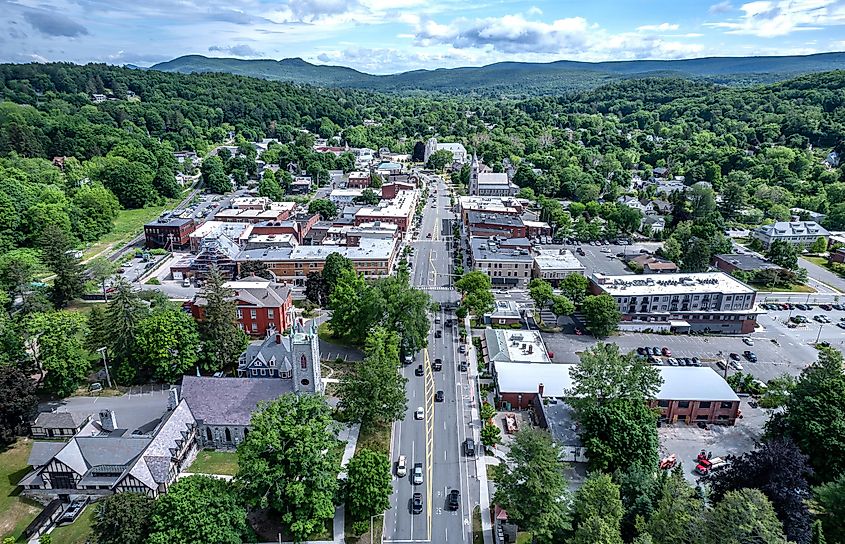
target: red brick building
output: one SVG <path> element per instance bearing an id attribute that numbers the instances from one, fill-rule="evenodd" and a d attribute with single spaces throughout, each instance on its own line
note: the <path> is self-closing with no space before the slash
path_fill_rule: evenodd
<path id="1" fill-rule="evenodd" d="M 382 186 L 381 193 L 382 199 L 391 200 L 401 191 L 408 191 L 416 189 L 416 185 L 412 183 L 400 182 L 390 182 L 392 183 L 387 183 Z"/>
<path id="2" fill-rule="evenodd" d="M 154 221 L 144 225 L 145 241 L 146 248 L 165 248 L 170 249 L 187 247 L 190 242 L 190 234 L 196 229 L 196 224 L 193 218 L 188 218 L 176 217 L 165 214 Z"/>
<path id="3" fill-rule="evenodd" d="M 358 172 L 349 172 L 346 188 L 353 189 L 353 188 L 362 189 L 370 187 L 371 183 L 371 178 L 369 172 L 356 171 Z"/>
<path id="4" fill-rule="evenodd" d="M 250 336 L 260 338 L 286 329 L 291 325 L 289 312 L 292 306 L 292 290 L 287 285 L 279 284 L 263 278 L 252 276 L 224 284 L 235 292 L 234 299 L 237 306 L 237 319 L 240 326 Z M 191 304 L 191 312 L 195 319 L 200 322 L 204 319 L 204 309 L 207 302 L 202 296 L 198 295 Z"/>
<path id="5" fill-rule="evenodd" d="M 506 232 L 509 233 L 509 238 L 527 238 L 527 229 L 521 217 L 503 213 L 490 213 L 474 211 L 469 211 L 466 215 L 466 224 L 473 232 L 475 236 L 496 235 Z"/>

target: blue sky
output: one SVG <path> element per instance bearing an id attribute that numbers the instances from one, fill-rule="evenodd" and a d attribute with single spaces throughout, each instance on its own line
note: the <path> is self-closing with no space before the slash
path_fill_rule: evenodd
<path id="1" fill-rule="evenodd" d="M 726 0 L 533 0 L 274 0 L 0 0 L 4 16 L 0 22 L 0 62 L 52 61 L 130 63 L 145 66 L 186 54 L 244 58 L 274 58 L 300 57 L 313 63 L 345 65 L 371 73 L 391 73 L 406 70 L 478 65 L 507 60 L 547 62 L 562 59 L 588 61 L 791 54 L 845 50 L 845 0 L 757 0 L 749 2 Z"/>

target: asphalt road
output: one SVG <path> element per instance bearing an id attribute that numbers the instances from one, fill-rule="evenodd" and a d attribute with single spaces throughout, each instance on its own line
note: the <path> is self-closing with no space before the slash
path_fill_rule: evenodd
<path id="1" fill-rule="evenodd" d="M 456 326 L 444 327 L 445 318 L 454 318 L 454 314 L 440 311 L 438 315 L 440 323 L 433 323 L 428 348 L 418 354 L 414 363 L 403 367 L 402 371 L 407 378 L 408 409 L 405 419 L 394 424 L 391 451 L 394 464 L 394 491 L 391 497 L 391 507 L 385 514 L 383 542 L 472 542 L 471 521 L 472 510 L 480 498 L 474 460 L 463 456 L 462 446 L 467 435 L 477 439 L 477 429 L 473 427 L 472 403 L 476 400 L 466 373 L 459 372 L 457 366 L 459 359 L 459 338 Z M 448 251 L 448 239 L 442 236 L 442 220 L 452 218 L 444 182 L 438 180 L 436 196 L 426 204 L 418 239 L 410 243 L 414 247 L 412 283 L 428 291 L 436 302 L 458 301 L 458 295 L 450 286 L 451 263 Z M 456 511 L 449 511 L 446 503 L 449 492 L 455 488 L 460 491 L 460 508 Z M 408 475 L 402 479 L 395 476 L 395 463 L 400 455 L 406 455 Z M 423 513 L 411 514 L 410 504 L 414 492 L 423 493 Z M 411 479 L 415 462 L 424 466 L 424 480 L 422 485 L 414 486 Z M 434 372 L 429 364 L 438 358 L 442 360 L 442 371 Z M 425 419 L 414 420 L 414 412 L 419 406 L 425 409 Z M 437 390 L 444 391 L 444 402 L 435 403 L 433 397 Z M 416 365 L 423 365 L 424 376 L 415 376 Z M 442 338 L 435 338 L 435 330 L 442 330 Z"/>

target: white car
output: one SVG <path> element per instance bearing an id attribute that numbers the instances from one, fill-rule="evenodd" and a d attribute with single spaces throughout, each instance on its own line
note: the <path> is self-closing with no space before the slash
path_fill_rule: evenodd
<path id="1" fill-rule="evenodd" d="M 742 340 L 745 344 L 749 346 L 753 346 L 754 344 L 753 340 L 750 338 L 743 338 L 743 340 Z"/>
<path id="2" fill-rule="evenodd" d="M 402 477 L 406 476 L 407 472 L 406 456 L 401 454 L 398 458 L 396 466 L 396 473 L 398 477 Z"/>
<path id="3" fill-rule="evenodd" d="M 418 407 L 415 412 L 414 416 L 416 420 L 422 420 L 424 417 L 424 411 L 423 407 Z"/>

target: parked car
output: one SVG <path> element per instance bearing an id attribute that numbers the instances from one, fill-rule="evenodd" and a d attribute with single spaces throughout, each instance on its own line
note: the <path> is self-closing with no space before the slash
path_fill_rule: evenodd
<path id="1" fill-rule="evenodd" d="M 652 347 L 651 350 L 653 355 L 658 356 L 662 353 L 661 352 L 660 348 L 655 346 L 656 347 Z"/>
<path id="2" fill-rule="evenodd" d="M 455 511 L 459 509 L 460 499 L 460 492 L 456 489 L 454 489 L 449 492 L 447 503 L 448 509 L 451 511 Z"/>
<path id="3" fill-rule="evenodd" d="M 749 346 L 753 346 L 754 344 L 753 340 L 750 338 L 746 338 L 743 338 L 743 343 L 744 343 Z"/>
<path id="4" fill-rule="evenodd" d="M 663 356 L 671 356 L 672 354 L 671 350 L 667 347 L 663 347 L 661 351 Z"/>
<path id="5" fill-rule="evenodd" d="M 399 455 L 396 465 L 396 473 L 398 477 L 402 477 L 406 476 L 407 472 L 406 457 L 405 455 Z"/>
<path id="6" fill-rule="evenodd" d="M 415 463 L 412 477 L 412 481 L 414 485 L 421 485 L 423 482 L 423 467 L 422 463 Z"/>
<path id="7" fill-rule="evenodd" d="M 845 329 L 845 321 L 841 321 L 836 324 L 839 328 L 844 329 Z"/>
<path id="8" fill-rule="evenodd" d="M 412 514 L 418 514 L 422 513 L 423 507 L 423 503 L 422 494 L 419 492 L 414 492 L 411 501 L 411 510 Z"/>
<path id="9" fill-rule="evenodd" d="M 730 355 L 729 356 L 731 360 L 738 361 L 740 360 L 740 356 L 736 353 L 730 353 Z"/>
<path id="10" fill-rule="evenodd" d="M 467 438 L 464 443 L 464 454 L 468 457 L 475 457 L 475 449 L 474 440 L 470 438 Z"/>
<path id="11" fill-rule="evenodd" d="M 466 361 L 461 361 L 459 364 L 459 370 L 462 372 L 466 372 L 467 370 L 467 365 Z"/>
<path id="12" fill-rule="evenodd" d="M 697 367 L 701 366 L 701 364 L 700 360 L 696 357 L 692 357 L 691 359 L 692 365 Z"/>
<path id="13" fill-rule="evenodd" d="M 832 305 L 828 304 L 820 304 L 819 307 L 826 311 L 830 311 L 833 309 Z"/>
<path id="14" fill-rule="evenodd" d="M 467 350 L 466 346 L 465 344 L 461 344 L 459 347 L 459 351 L 460 353 L 465 354 Z"/>
<path id="15" fill-rule="evenodd" d="M 746 350 L 743 354 L 746 359 L 751 362 L 757 362 L 757 357 L 755 353 L 751 351 Z"/>

